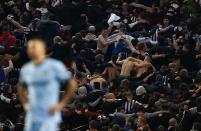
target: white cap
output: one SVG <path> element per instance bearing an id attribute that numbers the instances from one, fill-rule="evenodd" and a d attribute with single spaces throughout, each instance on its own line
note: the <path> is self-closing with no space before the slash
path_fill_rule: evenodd
<path id="1" fill-rule="evenodd" d="M 97 31 L 96 30 L 95 26 L 89 26 L 88 31 L 93 32 Z"/>
<path id="2" fill-rule="evenodd" d="M 136 95 L 138 95 L 139 96 L 144 94 L 145 92 L 146 94 L 146 89 L 142 86 L 138 86 L 136 89 Z"/>

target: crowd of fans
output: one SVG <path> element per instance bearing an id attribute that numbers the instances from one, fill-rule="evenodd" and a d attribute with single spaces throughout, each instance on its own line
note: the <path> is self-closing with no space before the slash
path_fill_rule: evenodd
<path id="1" fill-rule="evenodd" d="M 24 118 L 25 114 L 19 100 L 16 87 L 18 80 L 20 68 L 29 60 L 26 54 L 26 42 L 33 37 L 41 37 L 48 43 L 47 56 L 63 61 L 66 66 L 73 74 L 78 83 L 79 87 L 76 95 L 62 112 L 63 121 L 58 131 L 72 130 L 77 131 L 87 130 L 92 131 L 188 131 L 201 131 L 201 19 L 201 2 L 198 0 L 0 0 L 0 66 L 0 131 L 22 131 L 24 126 Z"/>

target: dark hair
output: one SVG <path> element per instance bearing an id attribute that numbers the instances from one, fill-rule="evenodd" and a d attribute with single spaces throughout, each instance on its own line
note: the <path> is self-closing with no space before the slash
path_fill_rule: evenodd
<path id="1" fill-rule="evenodd" d="M 9 29 L 9 24 L 4 23 L 4 26 L 3 24 L 2 28 L 3 33 L 4 31 L 8 31 Z"/>
<path id="2" fill-rule="evenodd" d="M 98 82 L 94 82 L 94 88 L 96 89 L 100 89 L 100 83 Z"/>
<path id="3" fill-rule="evenodd" d="M 133 94 L 131 92 L 127 92 L 126 95 L 126 97 L 133 97 Z"/>
<path id="4" fill-rule="evenodd" d="M 76 78 L 80 79 L 84 77 L 83 76 L 81 72 L 76 72 L 76 75 L 75 73 Z"/>
<path id="5" fill-rule="evenodd" d="M 130 73 L 131 78 L 132 77 L 135 77 L 137 73 L 135 69 L 132 69 Z"/>
<path id="6" fill-rule="evenodd" d="M 109 87 L 108 86 L 108 81 L 107 83 L 106 81 L 102 83 L 103 88 Z"/>
<path id="7" fill-rule="evenodd" d="M 33 8 L 37 8 L 38 6 L 36 2 L 31 2 L 30 1 L 29 6 Z"/>
<path id="8" fill-rule="evenodd" d="M 28 43 L 30 41 L 37 41 L 44 45 L 44 46 L 48 46 L 47 45 L 46 41 L 39 37 L 31 37 L 33 38 L 29 39 Z"/>
<path id="9" fill-rule="evenodd" d="M 121 127 L 117 124 L 114 124 L 112 127 L 112 131 L 118 131 L 120 128 Z"/>
<path id="10" fill-rule="evenodd" d="M 19 123 L 15 125 L 15 131 L 22 131 L 24 127 L 24 125 Z"/>
<path id="11" fill-rule="evenodd" d="M 3 131 L 10 131 L 10 127 L 6 126 L 4 126 L 3 129 Z"/>
<path id="12" fill-rule="evenodd" d="M 134 52 L 133 54 L 132 52 L 132 57 L 136 58 L 140 55 Z"/>
<path id="13" fill-rule="evenodd" d="M 188 43 L 185 43 L 184 46 L 187 50 L 192 50 L 192 46 Z"/>
<path id="14" fill-rule="evenodd" d="M 140 43 L 139 45 L 138 43 L 138 48 L 139 50 L 143 50 L 144 49 L 146 44 L 144 43 Z"/>
<path id="15" fill-rule="evenodd" d="M 76 106 L 76 110 L 81 110 L 83 107 L 84 106 L 80 103 L 79 102 Z"/>
<path id="16" fill-rule="evenodd" d="M 98 125 L 96 121 L 95 120 L 91 120 L 89 123 L 89 124 L 92 130 L 93 129 L 98 129 Z"/>
<path id="17" fill-rule="evenodd" d="M 193 123 L 193 130 L 199 130 L 200 131 L 201 129 L 201 123 L 200 122 L 197 122 Z"/>
<path id="18" fill-rule="evenodd" d="M 159 125 L 157 129 L 157 131 L 167 131 L 167 130 L 163 125 Z"/>
<path id="19" fill-rule="evenodd" d="M 163 103 L 165 104 L 162 104 L 162 109 L 165 110 L 169 110 L 169 105 L 167 103 Z"/>
<path id="20" fill-rule="evenodd" d="M 138 39 L 132 39 L 131 42 L 133 46 L 136 46 L 138 43 L 139 42 Z"/>
<path id="21" fill-rule="evenodd" d="M 199 77 L 196 77 L 195 82 L 196 84 L 201 83 L 201 76 L 197 76 Z"/>

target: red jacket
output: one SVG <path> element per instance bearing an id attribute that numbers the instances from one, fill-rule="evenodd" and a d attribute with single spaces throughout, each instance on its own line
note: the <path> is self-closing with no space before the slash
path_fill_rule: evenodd
<path id="1" fill-rule="evenodd" d="M 0 45 L 4 47 L 5 49 L 9 49 L 12 47 L 10 46 L 15 46 L 16 38 L 15 36 L 11 35 L 9 31 L 7 31 L 3 32 L 3 33 L 0 37 Z"/>

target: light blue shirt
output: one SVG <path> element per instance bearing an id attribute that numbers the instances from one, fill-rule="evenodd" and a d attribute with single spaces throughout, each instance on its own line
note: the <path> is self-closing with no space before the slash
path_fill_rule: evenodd
<path id="1" fill-rule="evenodd" d="M 59 112 L 52 116 L 48 113 L 49 109 L 55 105 L 58 104 L 59 100 L 60 85 L 62 81 L 70 80 L 71 74 L 66 68 L 64 64 L 56 60 L 49 58 L 47 58 L 44 62 L 43 64 L 37 65 L 36 65 L 31 62 L 30 62 L 23 66 L 23 67 L 20 74 L 20 80 L 21 82 L 25 82 L 28 86 L 28 90 L 29 94 L 28 96 L 31 108 L 31 111 L 27 113 L 27 116 L 36 121 L 44 121 L 45 119 L 49 119 L 54 120 L 58 122 L 61 120 L 60 112 Z"/>

